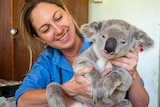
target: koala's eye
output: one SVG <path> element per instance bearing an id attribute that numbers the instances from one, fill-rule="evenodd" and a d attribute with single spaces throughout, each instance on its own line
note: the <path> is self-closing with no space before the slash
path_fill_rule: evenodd
<path id="1" fill-rule="evenodd" d="M 105 39 L 105 36 L 103 34 L 102 37 L 103 38 Z"/>
<path id="2" fill-rule="evenodd" d="M 127 41 L 128 40 L 122 37 L 120 41 L 120 44 L 125 44 Z"/>
<path id="3" fill-rule="evenodd" d="M 126 42 L 125 41 L 121 41 L 121 44 L 125 44 Z"/>

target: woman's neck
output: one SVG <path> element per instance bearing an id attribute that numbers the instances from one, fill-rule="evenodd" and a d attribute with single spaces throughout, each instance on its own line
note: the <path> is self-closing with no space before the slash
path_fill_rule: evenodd
<path id="1" fill-rule="evenodd" d="M 72 48 L 65 50 L 62 51 L 63 54 L 70 63 L 73 64 L 73 62 L 80 54 L 81 49 L 83 44 L 83 39 L 81 37 L 77 37 L 76 41 L 75 42 L 75 43 Z"/>

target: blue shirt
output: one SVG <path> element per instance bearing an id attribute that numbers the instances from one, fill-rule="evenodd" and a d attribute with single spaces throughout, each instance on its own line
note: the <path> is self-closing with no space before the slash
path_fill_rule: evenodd
<path id="1" fill-rule="evenodd" d="M 47 47 L 47 49 L 43 52 L 41 54 L 37 61 L 34 64 L 31 70 L 26 76 L 23 81 L 23 83 L 17 90 L 15 94 L 15 98 L 17 103 L 18 98 L 25 92 L 29 90 L 36 89 L 45 89 L 48 84 L 52 82 L 55 82 L 61 84 L 66 82 L 72 78 L 74 74 L 72 66 L 59 50 L 55 49 L 56 48 Z M 92 43 L 86 40 L 88 39 L 84 38 L 84 43 L 81 50 L 81 53 L 87 49 L 91 44 Z"/>

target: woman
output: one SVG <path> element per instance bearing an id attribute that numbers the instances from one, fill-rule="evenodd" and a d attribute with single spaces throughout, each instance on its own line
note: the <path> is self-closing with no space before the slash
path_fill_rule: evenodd
<path id="1" fill-rule="evenodd" d="M 73 61 L 84 51 L 92 44 L 85 39 L 79 32 L 76 23 L 72 19 L 67 9 L 64 5 L 60 0 L 31 0 L 26 3 L 22 9 L 21 18 L 20 17 L 21 29 L 22 35 L 27 45 L 31 47 L 30 41 L 35 38 L 39 41 L 47 45 L 47 47 L 35 63 L 32 68 L 30 72 L 24 79 L 23 83 L 16 92 L 16 100 L 18 107 L 47 107 L 46 92 L 45 88 L 49 83 L 54 82 L 60 83 L 62 87 L 69 96 L 82 95 L 89 97 L 91 97 L 90 84 L 88 80 L 83 76 L 84 74 L 92 71 L 92 67 L 82 69 L 78 75 L 74 74 L 72 67 Z M 148 95 L 141 82 L 138 72 L 136 71 L 136 67 L 138 60 L 138 56 L 137 52 L 132 48 L 131 51 L 124 57 L 113 60 L 112 63 L 123 68 L 127 69 L 133 78 L 133 82 L 131 87 L 128 92 L 128 99 L 132 102 L 134 107 L 147 107 L 148 105 L 149 99 Z M 112 70 L 111 69 L 107 69 L 102 75 L 105 75 Z"/>

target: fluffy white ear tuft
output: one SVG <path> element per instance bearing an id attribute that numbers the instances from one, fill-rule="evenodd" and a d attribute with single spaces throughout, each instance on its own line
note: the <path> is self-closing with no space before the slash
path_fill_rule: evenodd
<path id="1" fill-rule="evenodd" d="M 142 52 L 152 47 L 153 47 L 154 43 L 153 39 L 149 37 L 146 33 L 139 29 L 137 29 L 134 34 L 133 37 L 135 41 L 134 47 L 138 52 Z"/>
<path id="2" fill-rule="evenodd" d="M 97 35 L 98 37 L 98 34 L 102 26 L 102 23 L 100 22 L 93 22 L 91 23 L 82 25 L 80 29 L 80 31 L 83 35 L 84 34 L 85 37 L 86 35 L 89 41 L 93 41 L 94 42 L 96 38 Z"/>

